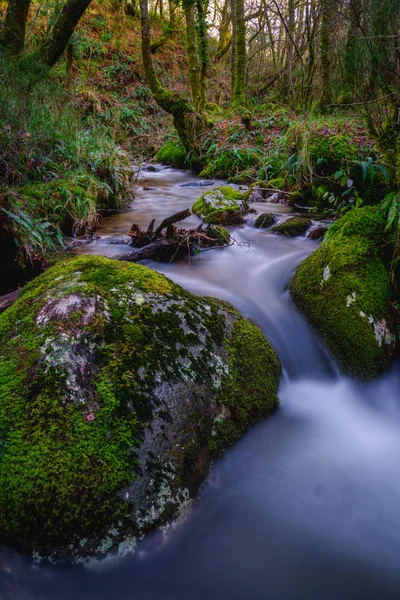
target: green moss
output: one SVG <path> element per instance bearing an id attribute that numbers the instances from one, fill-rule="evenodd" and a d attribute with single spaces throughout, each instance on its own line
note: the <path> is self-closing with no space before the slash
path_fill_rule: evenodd
<path id="1" fill-rule="evenodd" d="M 209 190 L 202 195 L 194 204 L 192 208 L 192 212 L 201 218 L 207 223 L 222 224 L 233 224 L 243 222 L 242 211 L 244 198 L 242 193 L 228 186 L 224 186 Z"/>
<path id="2" fill-rule="evenodd" d="M 250 185 L 250 190 L 257 189 L 266 189 L 266 190 L 270 189 L 270 184 L 267 182 L 262 180 L 258 180 Z"/>
<path id="3" fill-rule="evenodd" d="M 177 139 L 171 139 L 166 141 L 157 153 L 154 158 L 155 161 L 175 167 L 179 168 L 183 168 L 186 164 L 186 152 L 181 142 Z"/>
<path id="4" fill-rule="evenodd" d="M 206 230 L 207 236 L 212 239 L 217 241 L 218 245 L 227 245 L 231 242 L 231 237 L 229 232 L 226 228 L 219 226 L 208 226 Z"/>
<path id="5" fill-rule="evenodd" d="M 215 455 L 230 446 L 256 423 L 269 415 L 277 408 L 279 401 L 277 396 L 281 367 L 275 351 L 267 343 L 261 330 L 245 319 L 239 317 L 234 326 L 231 334 L 224 344 L 229 357 L 229 374 L 218 396 L 218 402 L 229 410 L 230 418 L 219 419 L 209 446 Z"/>
<path id="6" fill-rule="evenodd" d="M 271 231 L 290 237 L 294 237 L 299 236 L 304 234 L 310 226 L 311 222 L 307 219 L 299 217 L 292 217 L 281 223 L 280 223 L 272 227 Z"/>
<path id="7" fill-rule="evenodd" d="M 305 314 L 327 345 L 341 367 L 345 372 L 364 379 L 371 379 L 388 367 L 390 361 L 387 352 L 393 350 L 392 319 L 389 308 L 390 290 L 386 268 L 379 257 L 378 250 L 382 243 L 384 227 L 383 217 L 373 209 L 367 207 L 362 209 L 354 209 L 339 220 L 331 227 L 324 243 L 300 265 L 290 285 L 292 295 L 297 305 Z"/>
<path id="8" fill-rule="evenodd" d="M 185 385 L 180 412 L 179 436 L 182 430 L 182 450 L 171 453 L 176 466 L 175 485 L 188 485 L 190 456 L 198 457 L 202 446 L 208 443 L 211 433 L 210 423 L 218 406 L 230 411 L 234 428 L 224 435 L 220 428 L 212 446 L 219 452 L 276 406 L 280 364 L 262 333 L 227 304 L 193 296 L 162 275 L 141 266 L 97 257 L 81 256 L 57 264 L 25 287 L 19 300 L 0 316 L 0 533 L 3 540 L 18 548 L 43 552 L 82 550 L 80 544 L 82 537 L 97 538 L 119 520 L 136 530 L 138 526 L 131 517 L 140 506 L 131 506 L 118 492 L 134 482 L 143 469 L 138 452 L 157 410 L 164 406 L 157 391 L 161 383 L 169 387 Z M 188 395 L 193 397 L 193 414 L 197 415 L 194 423 L 186 416 Z"/>
<path id="9" fill-rule="evenodd" d="M 270 180 L 269 181 L 269 187 L 278 190 L 285 190 L 287 186 L 286 183 L 286 179 L 283 177 L 277 177 Z"/>
<path id="10" fill-rule="evenodd" d="M 275 216 L 270 213 L 261 213 L 257 218 L 255 222 L 255 227 L 258 228 L 267 228 L 271 226 L 272 226 L 275 221 Z"/>

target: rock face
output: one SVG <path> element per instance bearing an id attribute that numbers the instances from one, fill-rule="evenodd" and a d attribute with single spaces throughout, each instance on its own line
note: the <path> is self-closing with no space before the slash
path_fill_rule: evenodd
<path id="1" fill-rule="evenodd" d="M 388 273 L 378 253 L 378 249 L 382 246 L 384 224 L 382 216 L 374 208 L 367 207 L 360 209 L 354 209 L 331 226 L 327 240 L 299 266 L 290 285 L 290 290 L 296 303 L 325 342 L 344 372 L 363 379 L 372 379 L 389 366 L 396 339 L 393 318 L 389 306 L 391 292 L 388 280 Z"/>
<path id="2" fill-rule="evenodd" d="M 288 237 L 294 237 L 303 235 L 311 225 L 311 222 L 307 219 L 299 217 L 291 217 L 285 221 L 274 226 L 271 231 L 284 235 Z"/>
<path id="3" fill-rule="evenodd" d="M 247 204 L 242 193 L 228 186 L 224 186 L 213 189 L 206 192 L 195 202 L 192 208 L 192 212 L 198 216 L 206 223 L 225 225 L 237 225 L 244 222 L 243 214 L 247 209 Z"/>
<path id="4" fill-rule="evenodd" d="M 280 365 L 276 355 L 260 330 L 225 302 L 193 296 L 163 276 L 144 267 L 98 257 L 83 256 L 53 267 L 26 287 L 17 303 L 0 316 L 0 539 L 27 552 L 35 551 L 57 558 L 100 555 L 111 549 L 120 550 L 148 531 L 172 518 L 196 493 L 209 468 L 210 461 L 276 407 Z"/>
<path id="5" fill-rule="evenodd" d="M 273 225 L 275 221 L 275 216 L 270 213 L 261 213 L 257 218 L 254 224 L 256 228 L 267 228 Z"/>

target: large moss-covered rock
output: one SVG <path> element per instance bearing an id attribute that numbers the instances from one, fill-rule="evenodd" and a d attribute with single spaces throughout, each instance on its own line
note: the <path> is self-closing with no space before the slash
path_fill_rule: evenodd
<path id="1" fill-rule="evenodd" d="M 243 214 L 247 209 L 247 204 L 242 193 L 228 186 L 224 186 L 215 188 L 204 193 L 194 204 L 192 208 L 193 213 L 200 217 L 204 222 L 223 225 L 236 225 L 244 222 Z"/>
<path id="2" fill-rule="evenodd" d="M 211 460 L 276 407 L 280 367 L 279 360 L 260 330 L 227 304 L 210 298 L 197 298 L 163 276 L 144 267 L 97 257 L 80 257 L 54 266 L 26 287 L 17 303 L 0 316 L 0 539 L 26 551 L 38 551 L 56 557 L 99 554 L 111 548 L 120 548 L 177 514 L 182 505 L 194 496 L 207 471 Z"/>
<path id="3" fill-rule="evenodd" d="M 391 292 L 388 280 L 388 273 L 377 251 L 382 245 L 384 226 L 383 217 L 373 208 L 366 207 L 361 209 L 354 209 L 339 220 L 331 227 L 325 242 L 299 266 L 289 288 L 297 305 L 301 309 L 332 352 L 343 371 L 363 379 L 371 379 L 388 367 L 395 342 L 395 336 L 389 304 Z"/>
<path id="4" fill-rule="evenodd" d="M 307 219 L 300 217 L 291 217 L 283 222 L 276 225 L 272 227 L 271 231 L 289 237 L 294 237 L 303 235 L 311 225 L 311 221 Z"/>

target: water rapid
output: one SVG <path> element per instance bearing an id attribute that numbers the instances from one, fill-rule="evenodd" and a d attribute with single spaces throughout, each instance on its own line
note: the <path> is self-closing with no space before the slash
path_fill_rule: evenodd
<path id="1" fill-rule="evenodd" d="M 233 231 L 237 241 L 243 244 L 202 253 L 191 261 L 172 264 L 147 264 L 196 294 L 212 295 L 229 301 L 263 329 L 280 356 L 284 370 L 280 392 L 281 408 L 269 419 L 259 424 L 215 465 L 198 500 L 184 520 L 164 534 L 160 531 L 142 541 L 133 553 L 103 565 L 35 565 L 7 548 L 0 548 L 0 600 L 133 600 L 399 600 L 400 588 L 400 371 L 398 367 L 372 383 L 359 383 L 340 375 L 321 343 L 290 300 L 286 284 L 297 265 L 316 247 L 316 243 L 304 238 L 286 239 L 246 225 Z M 104 219 L 99 230 L 100 239 L 80 247 L 80 251 L 112 256 L 123 251 L 123 243 L 132 220 L 144 226 L 189 206 L 204 190 L 192 174 L 164 168 L 156 173 L 146 172 L 145 190 L 139 189 L 131 211 Z M 281 213 L 287 207 L 261 204 L 256 209 Z M 193 215 L 187 226 L 195 226 L 198 221 Z"/>

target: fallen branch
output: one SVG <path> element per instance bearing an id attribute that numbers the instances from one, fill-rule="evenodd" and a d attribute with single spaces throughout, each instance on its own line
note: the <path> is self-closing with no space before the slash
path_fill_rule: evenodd
<path id="1" fill-rule="evenodd" d="M 189 257 L 204 248 L 219 247 L 224 247 L 230 244 L 230 235 L 224 228 L 209 225 L 204 231 L 202 223 L 198 228 L 189 230 L 176 227 L 175 223 L 188 217 L 191 213 L 189 208 L 164 219 L 154 232 L 154 219 L 150 224 L 147 231 L 143 231 L 138 224 L 132 224 L 129 233 L 132 239 L 131 245 L 135 246 L 133 250 L 116 256 L 115 259 L 132 262 L 148 259 L 165 262 L 170 262 L 185 255 Z"/>

